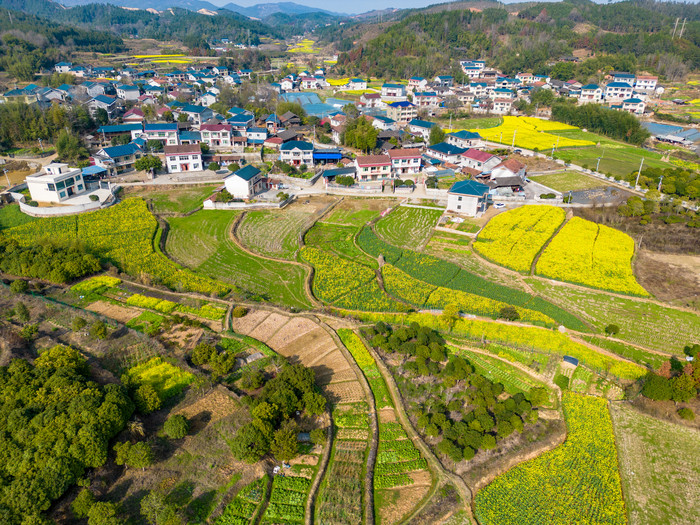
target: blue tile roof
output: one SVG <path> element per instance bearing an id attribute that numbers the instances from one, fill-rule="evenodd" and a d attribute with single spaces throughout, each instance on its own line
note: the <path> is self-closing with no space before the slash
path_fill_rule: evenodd
<path id="1" fill-rule="evenodd" d="M 142 124 L 121 124 L 119 125 L 108 125 L 102 126 L 97 129 L 98 133 L 124 133 L 128 132 L 142 129 Z"/>
<path id="2" fill-rule="evenodd" d="M 416 126 L 424 128 L 429 129 L 435 126 L 436 124 L 432 122 L 425 121 L 418 119 L 413 119 L 407 124 L 410 126 Z"/>
<path id="3" fill-rule="evenodd" d="M 259 169 L 250 164 L 249 164 L 235 172 L 233 175 L 241 178 L 244 180 L 249 181 L 260 173 L 261 173 Z"/>
<path id="4" fill-rule="evenodd" d="M 314 147 L 311 143 L 304 141 L 290 141 L 279 146 L 281 151 L 289 151 L 297 148 L 303 151 L 312 151 Z"/>
<path id="5" fill-rule="evenodd" d="M 482 137 L 477 133 L 473 132 L 471 132 L 466 130 L 462 130 L 457 132 L 451 133 L 448 135 L 461 139 L 478 139 Z"/>
<path id="6" fill-rule="evenodd" d="M 140 152 L 140 148 L 136 145 L 132 143 L 127 144 L 109 147 L 103 149 L 104 153 L 111 158 L 121 157 L 126 156 L 132 155 L 137 152 Z"/>
<path id="7" fill-rule="evenodd" d="M 459 155 L 465 151 L 466 149 L 451 145 L 444 142 L 442 142 L 429 147 L 428 149 L 436 152 L 448 155 Z"/>
<path id="8" fill-rule="evenodd" d="M 488 185 L 472 180 L 464 180 L 454 183 L 448 192 L 462 195 L 475 196 L 481 197 L 488 193 L 490 189 Z"/>

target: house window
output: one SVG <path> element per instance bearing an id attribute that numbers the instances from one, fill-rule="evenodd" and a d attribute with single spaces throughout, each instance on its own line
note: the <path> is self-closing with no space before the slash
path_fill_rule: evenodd
<path id="1" fill-rule="evenodd" d="M 458 197 L 458 201 L 462 202 L 460 201 L 462 201 L 462 197 L 460 197 L 462 196 Z"/>
<path id="2" fill-rule="evenodd" d="M 81 185 L 77 185 L 77 191 L 81 191 L 83 190 L 83 186 Z"/>
<path id="3" fill-rule="evenodd" d="M 56 189 L 55 184 L 51 183 L 48 183 L 48 190 L 51 191 L 55 191 Z"/>
<path id="4" fill-rule="evenodd" d="M 177 170 L 177 166 L 175 165 L 171 165 L 170 168 L 171 171 L 175 171 Z"/>
<path id="5" fill-rule="evenodd" d="M 64 198 L 66 195 L 65 191 L 61 191 L 59 194 L 60 198 Z"/>
<path id="6" fill-rule="evenodd" d="M 460 210 L 461 209 L 461 205 L 457 205 L 457 209 Z"/>
<path id="7" fill-rule="evenodd" d="M 183 155 L 185 156 L 179 156 L 179 160 L 189 160 L 189 156 Z"/>
<path id="8" fill-rule="evenodd" d="M 199 164 L 195 163 L 194 165 L 193 163 L 193 169 L 195 169 L 195 170 L 199 168 Z"/>

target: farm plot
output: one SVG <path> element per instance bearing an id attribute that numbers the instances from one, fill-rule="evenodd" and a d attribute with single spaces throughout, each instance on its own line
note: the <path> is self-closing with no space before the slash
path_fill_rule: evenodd
<path id="1" fill-rule="evenodd" d="M 160 357 L 154 357 L 148 361 L 139 365 L 134 366 L 127 371 L 126 375 L 129 381 L 137 385 L 149 385 L 153 387 L 161 399 L 165 400 L 177 395 L 196 379 L 193 374 L 182 369 L 165 361 Z"/>
<path id="2" fill-rule="evenodd" d="M 436 287 L 414 278 L 394 266 L 387 264 L 382 267 L 385 290 L 389 293 L 401 298 L 418 307 L 424 307 L 434 309 L 443 309 L 450 304 L 455 304 L 461 312 L 496 318 L 500 316 L 501 309 L 510 305 L 492 299 L 444 287 Z M 521 321 L 546 324 L 552 326 L 556 324 L 551 318 L 539 312 L 519 307 L 515 307 Z"/>
<path id="3" fill-rule="evenodd" d="M 273 480 L 269 502 L 263 516 L 263 523 L 304 524 L 305 505 L 311 485 L 311 480 L 304 477 L 284 475 L 276 475 Z"/>
<path id="4" fill-rule="evenodd" d="M 256 514 L 265 495 L 268 481 L 267 475 L 245 486 L 226 507 L 223 512 L 216 520 L 215 525 L 249 525 Z"/>
<path id="5" fill-rule="evenodd" d="M 321 222 L 317 222 L 307 233 L 304 240 L 307 246 L 316 248 L 333 253 L 340 257 L 369 266 L 373 268 L 377 267 L 377 262 L 373 259 L 369 257 L 356 246 L 353 240 L 356 232 L 357 228 L 352 226 L 345 226 Z"/>
<path id="6" fill-rule="evenodd" d="M 375 217 L 382 211 L 390 207 L 396 203 L 393 200 L 358 198 L 347 197 L 333 209 L 329 215 L 322 219 L 323 223 L 358 227 L 362 226 Z"/>
<path id="7" fill-rule="evenodd" d="M 414 496 L 420 493 L 426 493 L 431 482 L 431 476 L 427 468 L 427 463 L 406 433 L 401 424 L 396 422 L 395 407 L 385 382 L 374 359 L 360 338 L 350 329 L 340 329 L 338 334 L 342 342 L 350 352 L 367 379 L 375 399 L 376 410 L 380 413 L 378 453 L 374 472 L 375 514 L 380 522 L 392 523 L 402 517 L 400 507 L 392 508 L 391 503 L 387 506 L 383 503 L 394 501 L 396 493 L 409 488 Z M 414 499 L 412 504 L 416 505 L 422 496 Z M 402 509 L 404 513 L 410 511 L 410 507 Z"/>
<path id="8" fill-rule="evenodd" d="M 573 315 L 552 303 L 523 291 L 494 283 L 453 263 L 432 256 L 398 248 L 381 240 L 369 227 L 364 227 L 357 237 L 357 244 L 364 251 L 374 257 L 383 256 L 386 262 L 395 266 L 411 277 L 435 286 L 440 286 L 476 295 L 518 307 L 527 308 L 543 314 L 568 328 L 587 331 L 587 325 Z"/>
<path id="9" fill-rule="evenodd" d="M 483 525 L 505 525 L 514 524 L 523 525 L 548 523 L 577 523 L 583 515 L 587 524 L 623 525 L 627 523 L 619 473 L 612 424 L 606 400 L 564 392 L 563 403 L 569 433 L 565 442 L 557 448 L 512 469 L 497 478 L 477 494 L 475 500 L 476 516 Z"/>
<path id="10" fill-rule="evenodd" d="M 574 216 L 555 236 L 539 258 L 536 269 L 537 274 L 553 279 L 580 284 L 591 287 L 634 295 L 645 296 L 649 295 L 637 282 L 632 271 L 631 260 L 634 254 L 634 240 L 622 232 L 606 226 L 597 224 Z"/>
<path id="11" fill-rule="evenodd" d="M 613 301 L 609 295 L 591 290 L 576 289 L 543 281 L 539 279 L 528 279 L 527 282 L 536 290 L 566 308 L 577 312 L 602 332 L 605 326 L 612 323 L 620 327 L 620 331 L 616 337 L 648 348 L 681 355 L 684 346 L 697 337 L 700 316 L 695 313 L 664 306 L 647 301 L 615 297 Z"/>
<path id="12" fill-rule="evenodd" d="M 252 211 L 247 213 L 237 228 L 237 234 L 243 245 L 254 252 L 271 257 L 285 259 L 293 259 L 299 247 L 298 236 L 306 223 L 329 202 L 325 199 L 321 200 L 316 199 L 309 205 L 294 203 L 282 210 L 264 211 Z"/>
<path id="13" fill-rule="evenodd" d="M 127 196 L 141 197 L 152 202 L 154 214 L 167 214 L 188 213 L 202 206 L 204 200 L 212 194 L 217 185 L 197 185 L 195 186 L 173 186 L 162 188 L 155 186 L 136 186 L 128 187 L 124 190 Z"/>
<path id="14" fill-rule="evenodd" d="M 305 293 L 304 284 L 307 272 L 300 266 L 256 257 L 240 249 L 230 238 L 230 233 L 237 214 L 221 210 L 201 210 L 187 217 L 169 219 L 170 231 L 168 235 L 166 246 L 168 253 L 183 263 L 196 268 L 204 273 L 233 284 L 244 292 L 277 303 L 298 308 L 309 308 L 311 304 Z"/>
<path id="15" fill-rule="evenodd" d="M 574 171 L 553 173 L 544 175 L 530 176 L 532 180 L 554 190 L 562 193 L 570 191 L 576 191 L 593 189 L 607 186 L 607 184 L 599 179 Z"/>
<path id="16" fill-rule="evenodd" d="M 126 199 L 120 203 L 103 210 L 77 215 L 42 219 L 4 230 L 5 235 L 16 239 L 23 245 L 35 244 L 39 240 L 45 238 L 67 241 L 80 241 L 89 249 L 97 252 L 129 274 L 139 276 L 143 274 L 152 276 L 153 280 L 174 289 L 180 289 L 202 293 L 224 295 L 229 291 L 229 287 L 221 283 L 178 266 L 154 249 L 154 236 L 157 240 L 158 223 L 141 199 Z"/>
<path id="17" fill-rule="evenodd" d="M 425 245 L 429 239 L 432 232 L 443 212 L 441 209 L 428 209 L 399 206 L 376 223 L 376 231 L 384 240 L 396 246 L 415 249 L 417 247 Z"/>
<path id="18" fill-rule="evenodd" d="M 369 447 L 369 422 L 367 418 L 366 402 L 353 405 L 346 405 L 334 411 L 334 421 L 336 425 L 336 432 L 330 466 L 319 492 L 318 501 L 317 521 L 321 525 L 354 525 L 362 522 L 366 455 Z"/>
<path id="19" fill-rule="evenodd" d="M 486 140 L 511 145 L 514 139 L 515 146 L 532 150 L 543 150 L 550 149 L 555 145 L 562 148 L 571 147 L 594 146 L 594 142 L 590 141 L 556 136 L 548 132 L 562 130 L 575 130 L 579 128 L 558 122 L 529 117 L 504 116 L 502 124 L 496 127 L 470 130 L 477 132 Z"/>
<path id="20" fill-rule="evenodd" d="M 551 206 L 526 205 L 493 217 L 486 226 L 479 234 L 474 245 L 474 249 L 489 260 L 506 267 L 521 272 L 529 272 L 536 256 L 544 245 L 564 221 L 566 213 L 563 209 Z"/>
<path id="21" fill-rule="evenodd" d="M 700 433 L 696 430 L 653 418 L 620 404 L 611 404 L 611 412 L 618 450 L 623 489 L 630 525 L 693 525 L 700 522 Z"/>

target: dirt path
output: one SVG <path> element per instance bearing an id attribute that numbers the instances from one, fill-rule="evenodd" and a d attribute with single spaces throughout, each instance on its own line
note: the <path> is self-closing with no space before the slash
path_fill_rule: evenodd
<path id="1" fill-rule="evenodd" d="M 536 271 L 536 267 L 539 260 L 541 256 L 552 241 L 557 235 L 571 219 L 574 215 L 572 210 L 568 210 L 565 215 L 565 219 L 551 236 L 547 240 L 540 249 L 534 257 L 531 265 L 529 275 L 535 275 Z"/>
<path id="2" fill-rule="evenodd" d="M 462 478 L 445 470 L 441 463 L 417 432 L 411 423 L 405 410 L 404 404 L 393 377 L 384 362 L 362 335 L 358 333 L 370 353 L 375 360 L 380 371 L 387 385 L 395 407 L 396 414 L 412 441 L 419 449 L 430 465 L 432 470 L 437 476 L 439 482 L 434 483 L 429 493 L 419 505 L 402 521 L 407 522 L 425 507 L 435 493 L 440 483 L 446 480 L 454 484 L 465 504 L 464 508 L 470 518 L 474 520 L 471 507 L 465 503 L 472 500 L 472 492 Z"/>

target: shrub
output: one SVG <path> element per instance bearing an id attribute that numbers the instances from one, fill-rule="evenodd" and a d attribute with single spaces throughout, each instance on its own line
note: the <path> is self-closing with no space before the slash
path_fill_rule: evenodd
<path id="1" fill-rule="evenodd" d="M 316 428 L 310 432 L 310 438 L 313 443 L 317 445 L 321 445 L 325 444 L 326 440 L 326 433 L 324 429 L 320 428 Z"/>
<path id="2" fill-rule="evenodd" d="M 10 288 L 13 293 L 18 293 L 16 294 L 25 293 L 28 289 L 28 285 L 27 281 L 21 279 L 17 279 L 11 283 Z"/>
<path id="3" fill-rule="evenodd" d="M 213 171 L 217 171 L 220 169 L 220 165 L 216 162 L 212 162 L 208 165 L 208 169 Z"/>
<path id="4" fill-rule="evenodd" d="M 248 309 L 245 307 L 240 305 L 235 307 L 234 307 L 232 311 L 232 314 L 234 318 L 240 318 L 244 316 L 248 313 Z"/>
<path id="5" fill-rule="evenodd" d="M 90 201 L 94 202 L 99 201 L 99 197 L 96 195 L 93 194 L 89 196 Z"/>
<path id="6" fill-rule="evenodd" d="M 557 374 L 553 382 L 563 391 L 567 390 L 569 387 L 569 378 L 563 375 L 559 374 Z"/>
<path id="7" fill-rule="evenodd" d="M 145 415 L 160 409 L 162 405 L 162 402 L 157 392 L 153 386 L 149 384 L 143 384 L 134 392 L 134 401 L 139 412 Z"/>
<path id="8" fill-rule="evenodd" d="M 240 165 L 237 163 L 230 163 L 227 167 L 228 170 L 232 172 L 236 172 L 236 171 L 240 170 Z"/>
<path id="9" fill-rule="evenodd" d="M 100 320 L 97 320 L 90 329 L 90 336 L 96 339 L 101 340 L 106 339 L 107 335 L 107 328 L 104 322 Z"/>
<path id="10" fill-rule="evenodd" d="M 519 320 L 520 316 L 516 308 L 512 306 L 505 306 L 501 308 L 499 314 L 499 318 L 505 319 L 510 321 L 514 321 Z"/>
<path id="11" fill-rule="evenodd" d="M 255 390 L 260 387 L 261 387 L 264 381 L 264 376 L 262 372 L 258 370 L 248 369 L 243 374 L 240 381 L 240 385 L 242 389 L 250 391 L 251 390 Z"/>
<path id="12" fill-rule="evenodd" d="M 179 414 L 170 417 L 166 421 L 163 428 L 164 431 L 167 436 L 172 439 L 181 439 L 185 437 L 189 430 L 189 423 L 186 417 Z"/>
<path id="13" fill-rule="evenodd" d="M 14 312 L 17 318 L 22 322 L 26 322 L 30 320 L 30 313 L 26 305 L 22 301 L 15 304 Z"/>
<path id="14" fill-rule="evenodd" d="M 208 344 L 204 343 L 199 343 L 193 350 L 191 356 L 191 360 L 193 364 L 197 366 L 201 366 L 210 362 L 212 358 L 216 353 L 216 349 L 212 346 Z"/>
<path id="15" fill-rule="evenodd" d="M 87 321 L 83 318 L 78 316 L 78 317 L 73 318 L 71 325 L 71 327 L 74 332 L 78 332 L 84 328 L 87 324 Z"/>
<path id="16" fill-rule="evenodd" d="M 689 408 L 685 407 L 678 409 L 678 414 L 682 419 L 691 421 L 695 419 L 695 415 L 693 411 Z"/>
<path id="17" fill-rule="evenodd" d="M 605 333 L 609 336 L 615 335 L 619 333 L 620 329 L 618 325 L 614 324 L 610 324 L 605 327 Z"/>
<path id="18" fill-rule="evenodd" d="M 349 187 L 355 184 L 355 180 L 354 177 L 350 176 L 341 176 L 343 175 L 335 177 L 335 182 L 340 185 L 343 186 Z"/>

